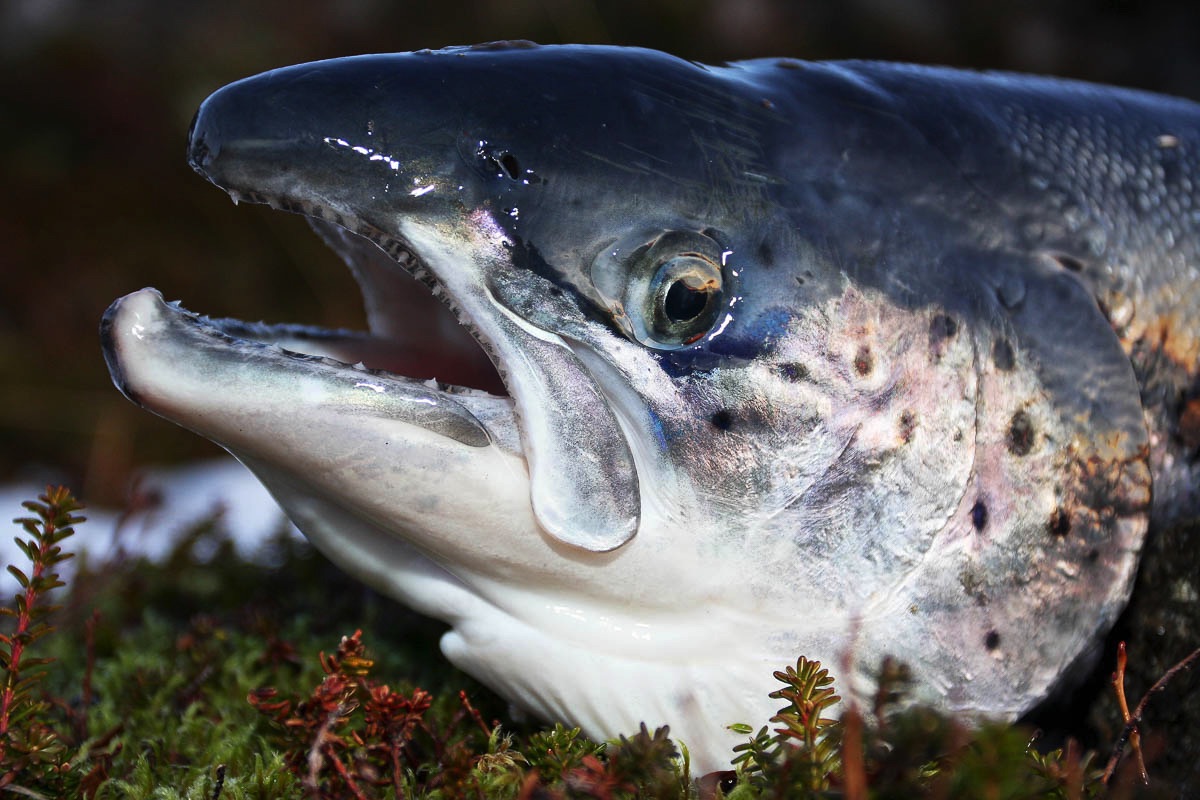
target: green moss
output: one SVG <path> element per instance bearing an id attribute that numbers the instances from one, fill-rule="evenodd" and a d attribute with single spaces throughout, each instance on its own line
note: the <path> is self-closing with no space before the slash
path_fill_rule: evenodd
<path id="1" fill-rule="evenodd" d="M 93 680 L 98 703 L 89 711 L 89 729 L 95 732 L 117 731 L 124 745 L 109 767 L 114 778 L 103 787 L 100 798 L 210 797 L 217 766 L 225 766 L 224 797 L 291 797 L 297 782 L 283 767 L 282 757 L 266 745 L 271 726 L 245 700 L 246 694 L 270 679 L 275 671 L 262 660 L 262 640 L 258 636 L 223 628 L 201 618 L 183 633 L 152 613 L 148 613 L 142 625 L 131 631 L 114 654 L 98 663 Z"/>
<path id="2" fill-rule="evenodd" d="M 60 611 L 27 656 L 48 660 L 42 695 L 26 697 L 26 711 L 54 740 L 42 771 L 22 773 L 11 786 L 36 797 L 162 798 L 409 797 L 434 798 L 738 798 L 913 797 L 1076 798 L 1110 796 L 1176 796 L 1179 784 L 1164 780 L 1151 758 L 1152 787 L 1133 781 L 1132 758 L 1107 788 L 1100 778 L 1108 755 L 1087 754 L 1077 745 L 1041 755 L 1029 747 L 1035 735 L 1023 727 L 994 725 L 973 729 L 926 709 L 902 709 L 906 675 L 900 666 L 884 664 L 878 698 L 872 709 L 826 713 L 838 704 L 833 678 L 820 664 L 802 659 L 778 673 L 780 710 L 768 728 L 735 727 L 747 736 L 728 772 L 696 777 L 666 731 L 639 730 L 605 744 L 560 725 L 545 730 L 507 718 L 504 702 L 443 661 L 435 647 L 442 628 L 361 587 L 304 546 L 283 536 L 271 544 L 273 570 L 238 560 L 218 518 L 196 528 L 161 566 L 139 561 L 83 565 Z"/>

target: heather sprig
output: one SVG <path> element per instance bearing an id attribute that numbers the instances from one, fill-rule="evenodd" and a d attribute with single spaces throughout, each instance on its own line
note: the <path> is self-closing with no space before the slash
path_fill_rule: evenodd
<path id="1" fill-rule="evenodd" d="M 66 746 L 56 729 L 47 723 L 46 714 L 51 705 L 36 691 L 46 672 L 38 669 L 54 659 L 30 655 L 31 645 L 54 630 L 45 619 L 60 606 L 50 603 L 48 594 L 63 585 L 56 567 L 74 555 L 63 550 L 60 544 L 74 533 L 74 526 L 85 519 L 74 514 L 83 507 L 65 487 L 48 487 L 38 502 L 28 501 L 22 505 L 35 516 L 17 519 L 27 537 L 17 536 L 15 541 L 29 562 L 28 572 L 10 564 L 7 569 L 16 579 L 20 588 L 11 606 L 0 607 L 0 615 L 8 623 L 0 634 L 0 751 L 0 788 L 8 787 L 18 778 L 36 782 L 54 773 L 68 770 Z"/>

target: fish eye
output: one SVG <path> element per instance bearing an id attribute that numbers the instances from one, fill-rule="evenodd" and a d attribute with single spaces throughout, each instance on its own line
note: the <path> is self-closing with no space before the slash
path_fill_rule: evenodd
<path id="1" fill-rule="evenodd" d="M 667 230 L 648 241 L 612 248 L 613 259 L 602 259 L 593 269 L 593 278 L 598 289 L 609 297 L 616 325 L 632 339 L 654 349 L 669 350 L 685 347 L 703 338 L 719 322 L 727 293 L 726 278 L 721 264 L 723 248 L 709 236 L 691 231 Z"/>
<path id="2" fill-rule="evenodd" d="M 658 342 L 670 345 L 687 345 L 699 339 L 711 329 L 720 311 L 723 285 L 722 274 L 719 266 L 698 253 L 684 253 L 671 257 L 657 266 L 648 295 L 649 305 L 647 313 L 649 331 Z"/>

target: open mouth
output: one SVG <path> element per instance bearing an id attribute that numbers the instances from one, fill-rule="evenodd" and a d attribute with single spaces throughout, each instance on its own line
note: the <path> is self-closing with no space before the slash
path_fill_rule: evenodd
<path id="1" fill-rule="evenodd" d="M 508 397 L 509 393 L 497 370 L 500 360 L 479 328 L 400 232 L 367 223 L 328 186 L 356 187 L 364 163 L 372 175 L 385 166 L 385 177 L 400 168 L 400 162 L 360 146 L 350 147 L 344 140 L 293 131 L 265 133 L 254 127 L 260 109 L 270 100 L 255 92 L 244 93 L 225 91 L 212 97 L 198 113 L 189 132 L 188 162 L 200 175 L 228 194 L 235 203 L 250 202 L 301 215 L 350 269 L 362 292 L 367 321 L 367 331 L 329 330 L 297 324 L 273 325 L 193 316 L 195 322 L 234 340 L 277 346 L 285 355 L 329 359 L 347 367 L 429 382 L 430 386 L 453 395 L 473 391 Z M 397 192 L 416 202 L 432 185 L 421 190 Z"/>
<path id="2" fill-rule="evenodd" d="M 432 387 L 451 394 L 478 392 L 507 397 L 508 392 L 484 345 L 469 332 L 476 329 L 410 248 L 394 238 L 358 234 L 310 213 L 302 212 L 322 239 L 344 260 L 361 286 L 369 329 L 362 331 L 325 329 L 311 326 L 250 324 L 230 319 L 205 321 L 229 336 L 277 345 L 286 352 L 332 359 L 344 366 L 426 382 Z M 261 197 L 253 200 L 281 207 Z"/>
<path id="3" fill-rule="evenodd" d="M 366 226 L 356 226 L 329 209 L 257 192 L 218 185 L 237 203 L 245 201 L 304 216 L 321 239 L 346 263 L 361 288 L 368 323 L 366 331 L 334 330 L 299 324 L 268 324 L 196 317 L 196 321 L 232 338 L 278 346 L 286 355 L 315 356 L 335 361 L 346 367 L 425 381 L 438 390 L 453 394 L 478 391 L 501 397 L 509 394 L 491 359 L 488 344 L 472 334 L 478 330 L 407 243 Z M 204 171 L 200 154 L 192 152 L 192 164 L 202 176 L 214 180 Z"/>
<path id="4" fill-rule="evenodd" d="M 293 192 L 263 191 L 246 179 L 226 180 L 207 169 L 216 150 L 194 136 L 188 159 L 195 170 L 238 202 L 252 202 L 306 217 L 313 229 L 347 264 L 362 290 L 368 330 L 329 329 L 301 324 L 273 324 L 207 317 L 184 309 L 178 302 L 166 303 L 156 290 L 145 289 L 115 301 L 104 316 L 101 327 L 106 360 L 118 388 L 135 403 L 217 441 L 238 455 L 240 442 L 253 440 L 254 423 L 232 431 L 213 420 L 242 413 L 266 414 L 267 398 L 320 408 L 325 417 L 366 414 L 411 425 L 477 448 L 499 442 L 518 453 L 514 403 L 495 365 L 501 362 L 479 330 L 407 242 L 306 196 L 312 190 L 299 183 Z M 470 408 L 453 400 L 471 398 Z"/>

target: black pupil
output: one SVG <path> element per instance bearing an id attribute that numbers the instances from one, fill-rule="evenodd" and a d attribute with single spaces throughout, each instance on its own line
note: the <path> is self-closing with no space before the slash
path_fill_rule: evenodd
<path id="1" fill-rule="evenodd" d="M 693 290 L 682 280 L 676 280 L 669 288 L 664 299 L 664 311 L 669 320 L 675 323 L 681 323 L 696 319 L 705 309 L 709 300 L 709 293 L 703 289 Z"/>

